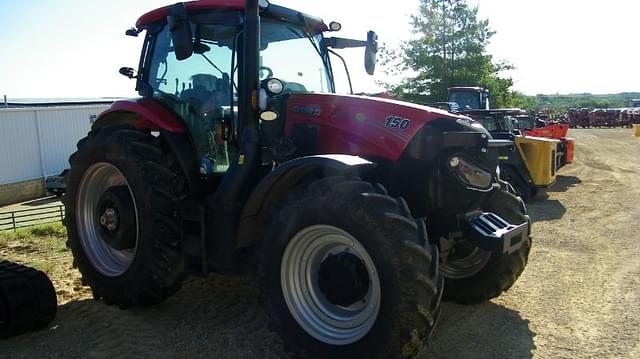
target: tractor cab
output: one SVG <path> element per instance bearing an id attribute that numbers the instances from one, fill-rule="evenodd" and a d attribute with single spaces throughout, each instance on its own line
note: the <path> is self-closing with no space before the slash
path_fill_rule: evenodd
<path id="1" fill-rule="evenodd" d="M 335 92 L 333 74 L 329 57 L 333 48 L 366 47 L 365 62 L 368 73 L 373 73 L 377 48 L 375 32 L 369 32 L 367 42 L 324 36 L 326 32 L 339 30 L 341 26 L 334 22 L 328 26 L 320 19 L 276 5 L 261 2 L 260 9 L 259 37 L 248 38 L 242 35 L 245 30 L 244 0 L 238 1 L 205 1 L 182 3 L 152 11 L 142 16 L 137 22 L 137 28 L 127 33 L 134 34 L 147 30 L 137 89 L 142 96 L 155 99 L 179 117 L 187 127 L 199 158 L 201 175 L 212 177 L 225 173 L 229 168 L 231 159 L 237 156 L 240 133 L 243 126 L 238 108 L 245 107 L 240 100 L 250 98 L 250 105 L 258 115 L 261 139 L 270 145 L 278 141 L 282 128 L 279 119 L 283 110 L 271 99 L 293 94 L 330 93 Z M 258 52 L 254 59 L 244 48 L 248 40 L 256 43 Z M 257 72 L 243 70 L 246 63 L 257 60 Z M 260 80 L 259 92 L 252 84 Z"/>
<path id="2" fill-rule="evenodd" d="M 509 138 L 515 134 L 520 134 L 521 125 L 526 127 L 526 122 L 520 123 L 520 119 L 527 119 L 529 118 L 522 109 L 512 109 L 477 110 L 463 111 L 464 114 L 474 119 L 490 132 L 494 138 Z"/>
<path id="3" fill-rule="evenodd" d="M 537 126 L 536 119 L 531 116 L 527 114 L 523 114 L 521 115 L 517 115 L 515 116 L 514 127 L 521 130 L 526 130 L 535 129 Z"/>
<path id="4" fill-rule="evenodd" d="M 464 87 L 461 86 L 457 87 L 448 87 L 448 102 L 455 103 L 460 111 L 490 109 L 489 98 L 489 92 L 487 89 L 480 87 Z"/>

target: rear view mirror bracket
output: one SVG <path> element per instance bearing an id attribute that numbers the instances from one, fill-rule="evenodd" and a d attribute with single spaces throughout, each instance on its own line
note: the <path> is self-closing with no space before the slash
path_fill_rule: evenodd
<path id="1" fill-rule="evenodd" d="M 167 17 L 167 21 L 176 55 L 177 60 L 184 60 L 190 57 L 193 53 L 193 39 L 190 22 L 186 8 L 183 3 L 178 3 L 169 7 L 169 14 Z"/>

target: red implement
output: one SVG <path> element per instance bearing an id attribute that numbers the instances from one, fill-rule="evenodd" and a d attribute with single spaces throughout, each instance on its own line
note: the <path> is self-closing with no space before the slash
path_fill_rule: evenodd
<path id="1" fill-rule="evenodd" d="M 551 124 L 553 125 L 548 125 L 544 127 L 524 130 L 525 134 L 530 136 L 539 137 L 545 137 L 549 138 L 560 139 L 566 137 L 567 133 L 569 129 L 569 125 L 563 124 Z"/>

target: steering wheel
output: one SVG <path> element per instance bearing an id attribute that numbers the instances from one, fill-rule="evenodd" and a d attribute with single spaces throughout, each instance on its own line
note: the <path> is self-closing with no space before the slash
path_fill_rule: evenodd
<path id="1" fill-rule="evenodd" d="M 272 69 L 266 66 L 260 66 L 258 70 L 259 70 L 259 80 L 264 80 L 264 79 L 273 77 L 273 73 Z M 266 74 L 264 77 L 263 74 Z"/>

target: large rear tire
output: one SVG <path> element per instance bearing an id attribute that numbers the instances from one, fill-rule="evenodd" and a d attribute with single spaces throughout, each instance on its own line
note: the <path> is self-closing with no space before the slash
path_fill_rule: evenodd
<path id="1" fill-rule="evenodd" d="M 443 299 L 464 304 L 482 302 L 498 296 L 511 287 L 522 273 L 527 263 L 531 245 L 530 231 L 528 240 L 521 248 L 510 254 L 492 252 L 486 251 L 460 238 L 441 239 L 441 248 L 446 247 L 442 241 L 455 240 L 455 244 L 449 248 L 452 252 L 441 254 L 441 271 L 445 279 L 445 285 Z M 531 223 L 523 202 L 511 193 L 500 190 L 493 193 L 488 199 L 482 209 L 496 214 L 513 224 Z"/>
<path id="2" fill-rule="evenodd" d="M 288 350 L 306 357 L 321 358 L 380 358 L 413 357 L 417 354 L 429 337 L 436 324 L 442 290 L 442 279 L 438 272 L 438 253 L 435 246 L 428 244 L 424 221 L 413 219 L 405 202 L 391 198 L 380 185 L 375 186 L 363 181 L 332 177 L 298 187 L 279 205 L 266 222 L 266 227 L 259 254 L 258 279 L 271 323 L 284 339 Z"/>
<path id="3" fill-rule="evenodd" d="M 73 252 L 75 264 L 82 274 L 83 282 L 91 287 L 95 298 L 124 308 L 134 305 L 142 305 L 158 303 L 173 294 L 180 288 L 184 265 L 179 237 L 178 202 L 186 190 L 184 177 L 177 167 L 171 154 L 166 151 L 161 138 L 128 126 L 99 128 L 90 132 L 88 136 L 78 142 L 78 150 L 70 158 L 71 169 L 66 177 L 67 194 L 66 199 L 66 225 L 68 233 L 68 245 Z"/>
<path id="4" fill-rule="evenodd" d="M 55 290 L 49 278 L 42 272 L 32 268 L 5 261 L 0 261 L 0 338 L 5 338 L 26 332 L 40 329 L 44 327 L 54 319 L 57 311 L 57 299 Z"/>

